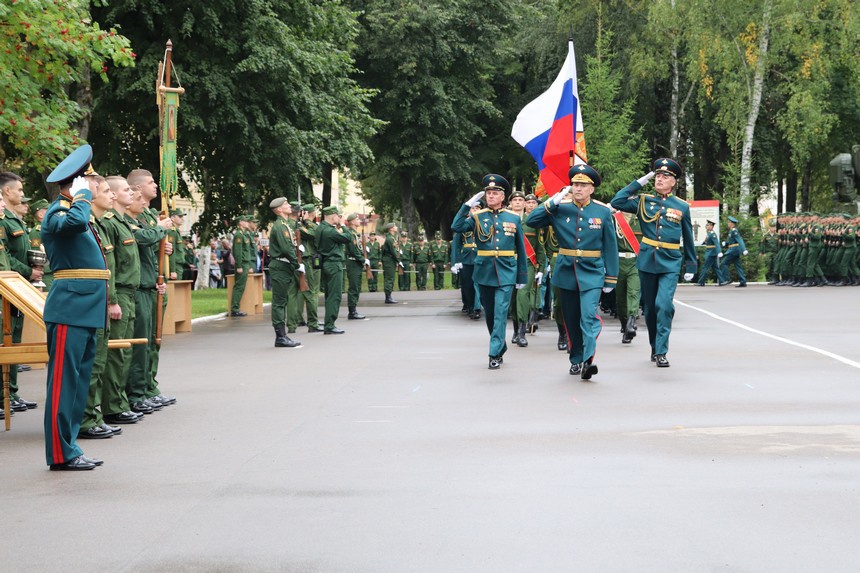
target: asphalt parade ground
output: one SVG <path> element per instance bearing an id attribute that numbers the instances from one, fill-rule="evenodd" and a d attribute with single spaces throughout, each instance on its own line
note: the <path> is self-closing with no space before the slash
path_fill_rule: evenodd
<path id="1" fill-rule="evenodd" d="M 14 415 L 12 431 L 0 434 L 0 517 L 4 529 L 0 565 L 2 571 L 355 572 L 724 572 L 858 572 L 860 563 L 860 288 L 694 287 L 679 288 L 667 370 L 651 364 L 644 323 L 631 345 L 621 345 L 618 321 L 607 318 L 598 345 L 599 372 L 590 383 L 568 374 L 567 356 L 556 349 L 557 331 L 545 320 L 525 349 L 510 347 L 500 371 L 488 371 L 486 325 L 463 316 L 456 291 L 394 293 L 401 305 L 382 305 L 382 293 L 363 294 L 359 308 L 370 320 L 347 322 L 345 307 L 338 322 L 345 335 L 295 333 L 303 348 L 275 349 L 269 315 L 195 323 L 194 332 L 165 338 L 159 377 L 162 390 L 179 401 L 108 440 L 81 440 L 86 455 L 105 459 L 105 465 L 90 472 L 49 472 L 43 461 L 44 369 L 20 374 L 21 395 L 39 402 L 39 409 Z"/>

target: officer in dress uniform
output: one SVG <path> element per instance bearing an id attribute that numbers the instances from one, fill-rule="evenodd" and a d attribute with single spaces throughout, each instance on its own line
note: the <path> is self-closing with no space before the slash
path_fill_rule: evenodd
<path id="1" fill-rule="evenodd" d="M 72 152 L 48 177 L 47 182 L 60 184 L 60 194 L 50 206 L 43 221 L 42 242 L 53 265 L 55 282 L 45 301 L 44 312 L 49 357 L 44 425 L 47 463 L 51 470 L 90 470 L 104 462 L 85 456 L 76 441 L 86 402 L 95 353 L 96 330 L 105 327 L 107 320 L 107 289 L 108 273 L 103 253 L 90 223 L 92 194 L 97 190 L 91 165 L 92 147 L 85 145 Z"/>
<path id="2" fill-rule="evenodd" d="M 559 289 L 559 297 L 569 342 L 569 373 L 588 380 L 599 371 L 595 362 L 596 342 L 602 326 L 598 311 L 601 292 L 610 293 L 616 287 L 619 264 L 617 238 L 612 216 L 608 207 L 591 199 L 595 187 L 600 185 L 601 178 L 595 169 L 584 163 L 571 168 L 569 172 L 571 186 L 564 188 L 530 214 L 525 223 L 536 229 L 553 225 L 558 242 L 558 260 L 551 280 Z M 564 200 L 570 192 L 573 200 Z"/>
<path id="3" fill-rule="evenodd" d="M 527 218 L 537 205 L 537 197 L 532 194 L 527 195 L 519 194 L 522 198 L 522 210 L 516 210 L 523 220 L 522 224 L 528 261 L 527 267 L 528 273 L 528 279 L 525 287 L 516 291 L 512 301 L 511 310 L 514 326 L 514 335 L 511 342 L 521 347 L 527 347 L 526 331 L 531 311 L 538 305 L 535 300 L 537 291 L 540 287 L 546 265 L 546 257 L 543 244 L 539 241 L 537 229 L 527 224 Z M 516 191 L 512 196 L 517 195 Z"/>
<path id="4" fill-rule="evenodd" d="M 435 240 L 430 244 L 431 260 L 431 267 L 433 271 L 434 285 L 434 290 L 441 290 L 444 285 L 444 274 L 445 264 L 449 261 L 448 248 L 448 244 L 443 240 L 441 231 L 436 231 L 434 236 Z"/>
<path id="5" fill-rule="evenodd" d="M 300 342 L 290 339 L 286 332 L 286 315 L 289 304 L 289 295 L 291 291 L 291 282 L 295 280 L 294 269 L 301 273 L 305 270 L 303 265 L 298 264 L 293 232 L 289 227 L 287 218 L 292 211 L 292 207 L 285 197 L 279 197 L 272 200 L 269 205 L 276 217 L 270 235 L 270 242 L 269 247 L 271 259 L 269 267 L 272 285 L 272 297 L 271 318 L 276 337 L 274 347 L 294 347 L 301 346 Z"/>
<path id="6" fill-rule="evenodd" d="M 636 214 L 643 234 L 637 262 L 651 350 L 651 360 L 659 367 L 670 367 L 666 356 L 674 311 L 673 299 L 682 263 L 686 260 L 686 270 L 684 280 L 691 281 L 698 267 L 689 204 L 672 193 L 677 180 L 682 174 L 682 167 L 671 158 L 661 158 L 654 162 L 652 171 L 619 191 L 610 203 L 612 207 L 622 211 Z M 654 177 L 656 194 L 644 193 L 636 195 Z M 680 243 L 683 236 L 683 248 Z"/>
<path id="7" fill-rule="evenodd" d="M 528 276 L 526 267 L 527 263 L 521 219 L 516 213 L 503 209 L 505 194 L 511 189 L 508 181 L 499 174 L 487 174 L 482 181 L 483 190 L 464 203 L 452 222 L 452 231 L 463 233 L 473 232 L 477 248 L 473 279 L 479 286 L 488 330 L 490 334 L 489 357 L 489 369 L 500 369 L 507 348 L 505 337 L 508 311 L 513 290 L 525 287 Z M 477 204 L 486 193 L 487 208 L 470 214 L 471 208 Z"/>
<path id="8" fill-rule="evenodd" d="M 296 306 L 300 319 L 305 311 L 307 318 L 306 322 L 309 333 L 323 332 L 318 319 L 318 305 L 320 290 L 320 282 L 321 266 L 318 262 L 319 258 L 317 251 L 315 235 L 317 226 L 316 219 L 316 207 L 312 202 L 301 206 L 302 214 L 298 221 L 298 228 L 301 240 L 300 248 L 305 268 L 305 274 L 308 285 L 308 290 L 303 292 L 299 290 L 297 294 L 300 300 Z"/>
<path id="9" fill-rule="evenodd" d="M 698 286 L 704 286 L 712 267 L 716 274 L 718 285 L 723 286 L 729 283 L 723 274 L 722 269 L 719 263 L 719 259 L 723 256 L 718 235 L 714 230 L 715 226 L 715 222 L 707 219 L 706 224 L 706 235 L 702 244 L 706 250 L 704 258 L 703 268 L 699 272 Z"/>
<path id="10" fill-rule="evenodd" d="M 481 309 L 480 296 L 476 285 L 473 280 L 474 268 L 477 247 L 474 236 L 474 232 L 463 233 L 457 232 L 453 234 L 451 253 L 451 271 L 460 277 L 460 283 L 461 297 L 463 304 L 462 312 L 474 320 L 479 320 L 481 316 Z M 471 213 L 475 213 L 483 208 L 479 204 L 471 208 Z"/>
<path id="11" fill-rule="evenodd" d="M 739 281 L 738 288 L 743 288 L 747 286 L 746 278 L 740 260 L 742 255 L 744 256 L 748 254 L 745 244 L 736 227 L 738 220 L 732 216 L 728 216 L 728 223 L 729 231 L 727 239 L 722 245 L 726 248 L 726 252 L 721 261 L 721 270 L 725 281 L 731 282 L 729 270 L 729 264 L 735 266 Z"/>

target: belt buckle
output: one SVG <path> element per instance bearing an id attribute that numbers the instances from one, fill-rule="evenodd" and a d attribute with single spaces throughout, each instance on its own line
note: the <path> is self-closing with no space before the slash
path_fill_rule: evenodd
<path id="1" fill-rule="evenodd" d="M 579 257 L 582 256 L 582 249 L 575 249 L 574 251 L 575 255 L 573 255 Z"/>

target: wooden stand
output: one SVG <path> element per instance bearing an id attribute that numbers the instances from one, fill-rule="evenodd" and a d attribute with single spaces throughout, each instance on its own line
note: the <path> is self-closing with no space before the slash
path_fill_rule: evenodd
<path id="1" fill-rule="evenodd" d="M 167 305 L 163 321 L 162 335 L 188 332 L 192 332 L 192 315 L 191 311 L 192 305 L 192 295 L 193 281 L 189 280 L 173 280 L 167 282 Z"/>
<path id="2" fill-rule="evenodd" d="M 250 315 L 259 314 L 263 314 L 263 287 L 264 275 L 261 273 L 253 273 L 248 276 L 245 290 L 240 303 L 240 310 Z M 229 306 L 232 299 L 232 293 L 235 281 L 235 275 L 227 275 L 227 296 L 228 306 L 227 310 L 229 315 L 230 310 Z"/>

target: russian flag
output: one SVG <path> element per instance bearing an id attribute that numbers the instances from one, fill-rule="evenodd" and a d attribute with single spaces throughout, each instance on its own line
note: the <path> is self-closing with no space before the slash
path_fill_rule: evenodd
<path id="1" fill-rule="evenodd" d="M 571 165 L 570 158 L 573 151 L 574 164 L 587 163 L 587 158 L 581 112 L 579 104 L 577 80 L 573 41 L 570 39 L 567 57 L 557 77 L 548 90 L 524 107 L 518 115 L 511 132 L 512 137 L 530 153 L 537 163 L 540 173 L 540 180 L 549 195 L 553 195 L 563 187 L 570 184 L 568 173 Z"/>

